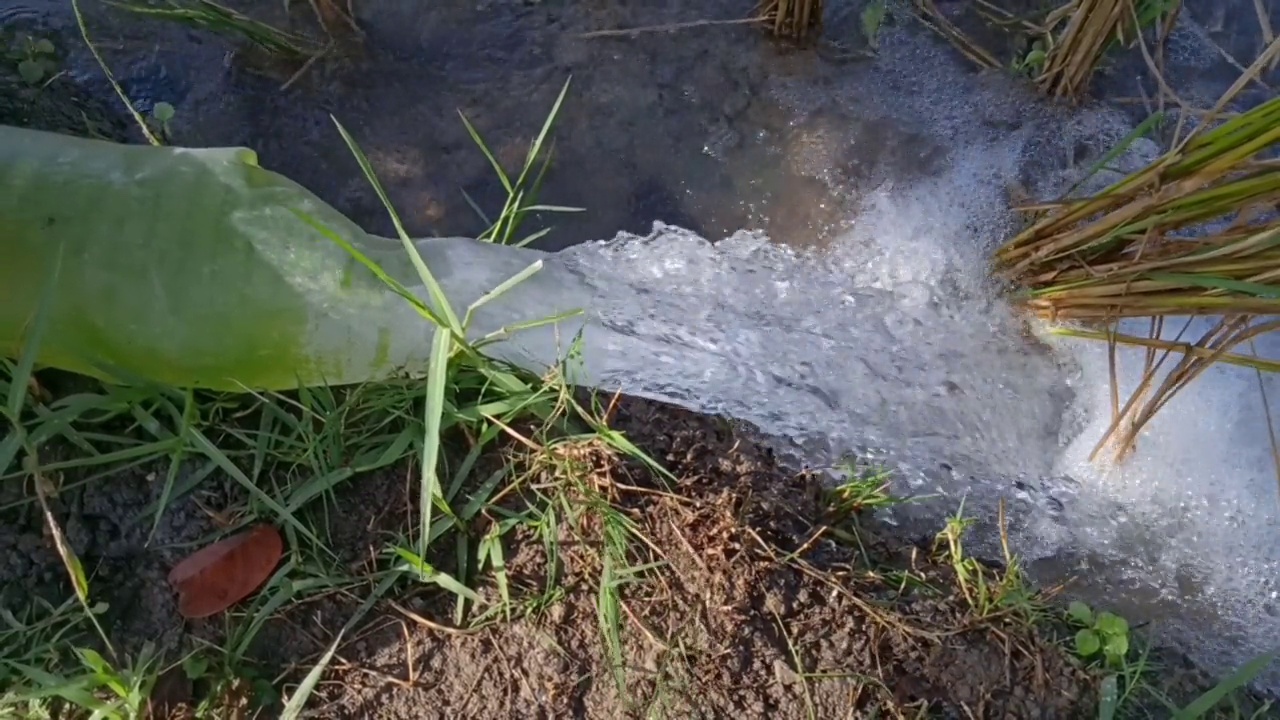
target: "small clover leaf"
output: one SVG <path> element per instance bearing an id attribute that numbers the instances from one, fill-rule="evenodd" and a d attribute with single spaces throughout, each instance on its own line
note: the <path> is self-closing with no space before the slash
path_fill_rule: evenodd
<path id="1" fill-rule="evenodd" d="M 166 124 L 174 118 L 176 112 L 174 106 L 166 101 L 156 102 L 151 113 L 155 119 L 162 124 Z"/>
<path id="2" fill-rule="evenodd" d="M 1068 615 L 1074 621 L 1085 626 L 1093 626 L 1094 622 L 1094 616 L 1092 611 L 1088 605 L 1080 601 L 1072 601 L 1068 607 Z"/>
<path id="3" fill-rule="evenodd" d="M 45 66 L 37 60 L 31 59 L 26 59 L 18 64 L 18 72 L 23 81 L 30 85 L 38 84 L 45 76 Z"/>
<path id="4" fill-rule="evenodd" d="M 1098 614 L 1096 621 L 1096 626 L 1099 631 L 1109 636 L 1119 636 L 1128 634 L 1129 628 L 1127 621 L 1123 618 L 1117 615 L 1107 612 L 1102 612 Z"/>

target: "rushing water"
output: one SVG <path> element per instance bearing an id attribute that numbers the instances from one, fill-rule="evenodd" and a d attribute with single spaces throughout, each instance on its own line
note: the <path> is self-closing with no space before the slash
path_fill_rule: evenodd
<path id="1" fill-rule="evenodd" d="M 1131 128 L 1133 107 L 1051 110 L 1005 75 L 975 75 L 949 48 L 906 19 L 884 29 L 874 62 L 832 64 L 805 54 L 779 54 L 735 29 L 709 29 L 708 50 L 690 50 L 690 38 L 661 34 L 623 41 L 575 39 L 570 31 L 680 19 L 669 7 L 565 11 L 486 5 L 494 20 L 451 39 L 448 22 L 472 22 L 475 9 L 442 11 L 428 24 L 403 4 L 361 2 L 371 56 L 353 78 L 318 72 L 313 85 L 278 97 L 239 91 L 263 81 L 230 71 L 217 43 L 114 51 L 131 93 L 177 102 L 183 143 L 254 145 L 264 158 L 373 230 L 386 229 L 326 122 L 330 110 L 354 128 L 416 231 L 466 232 L 454 179 L 484 200 L 483 161 L 466 155 L 463 131 L 439 121 L 457 106 L 492 117 L 549 97 L 572 70 L 577 84 L 560 131 L 564 150 L 545 191 L 550 202 L 587 205 L 589 218 L 558 221 L 563 238 L 606 238 L 547 255 L 548 270 L 527 288 L 549 305 L 583 304 L 590 310 L 582 368 L 588 381 L 756 423 L 790 458 L 823 464 L 853 450 L 899 469 L 899 491 L 935 499 L 906 506 L 890 519 L 917 528 L 933 527 L 963 499 L 968 513 L 987 521 L 976 542 L 992 552 L 995 505 L 1009 499 L 1014 545 L 1041 581 L 1079 574 L 1078 594 L 1114 608 L 1215 668 L 1229 668 L 1280 644 L 1278 496 L 1257 376 L 1240 370 L 1215 369 L 1175 400 L 1142 436 L 1136 455 L 1119 468 L 1101 468 L 1085 460 L 1109 418 L 1109 368 L 1101 347 L 1031 338 L 988 281 L 986 256 L 1013 228 L 1006 195 L 1012 184 L 1048 196 L 1066 187 Z M 1170 74 L 1188 98 L 1213 99 L 1224 79 L 1210 11 L 1185 16 L 1171 48 Z M 458 265 L 457 287 L 499 274 L 491 252 Z M 1131 58 L 1101 79 L 1116 96 L 1137 74 Z M 516 31 L 533 12 L 558 31 L 527 36 Z M 832 32 L 851 34 L 858 15 L 843 4 Z M 1158 152 L 1148 141 L 1120 161 L 1123 170 Z M 529 356 L 548 360 L 548 337 L 527 340 Z M 1140 363 L 1124 355 L 1121 379 L 1131 387 Z M 424 98 L 409 92 L 420 80 L 439 92 Z M 1268 398 L 1280 398 L 1280 386 L 1267 379 Z M 528 140 L 515 132 L 498 144 Z"/>

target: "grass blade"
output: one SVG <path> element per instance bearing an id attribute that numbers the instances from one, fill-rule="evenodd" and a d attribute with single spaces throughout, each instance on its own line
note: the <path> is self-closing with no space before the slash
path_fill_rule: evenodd
<path id="1" fill-rule="evenodd" d="M 420 490 L 420 521 L 418 550 L 420 555 L 425 556 L 430 539 L 432 508 L 437 497 L 441 496 L 440 481 L 440 433 L 444 410 L 445 392 L 452 341 L 446 328 L 437 328 L 433 336 L 425 393 L 424 428 Z"/>
<path id="2" fill-rule="evenodd" d="M 1232 693 L 1246 685 L 1254 679 L 1278 657 L 1275 651 L 1258 656 L 1244 665 L 1232 675 L 1202 695 L 1175 715 L 1175 720 L 1197 720 L 1205 716 L 1219 703 Z"/>

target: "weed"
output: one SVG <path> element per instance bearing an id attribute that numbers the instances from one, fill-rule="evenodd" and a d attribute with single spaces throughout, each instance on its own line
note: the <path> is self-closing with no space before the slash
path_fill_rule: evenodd
<path id="1" fill-rule="evenodd" d="M 284 31 L 251 18 L 210 0 L 193 0 L 188 3 L 180 3 L 173 0 L 161 0 L 155 3 L 144 0 L 128 0 L 109 4 L 138 15 L 203 29 L 244 40 L 272 55 L 303 61 L 313 58 L 323 50 L 321 46 L 305 37 Z"/>
<path id="2" fill-rule="evenodd" d="M 52 41 L 46 38 L 39 38 L 28 35 L 24 35 L 7 44 L 6 57 L 13 63 L 22 81 L 33 88 L 45 85 L 58 74 L 58 62 L 56 56 L 56 49 Z"/>
<path id="3" fill-rule="evenodd" d="M 988 619 L 1000 614 L 1030 625 L 1044 618 L 1045 596 L 1032 590 L 1021 572 L 1019 558 L 1011 552 L 1004 534 L 1003 504 L 1001 508 L 1000 526 L 1004 548 L 1004 569 L 993 569 L 965 552 L 963 538 L 975 520 L 963 515 L 963 503 L 956 513 L 949 519 L 934 541 L 934 553 L 952 568 L 956 583 L 970 607 L 979 618 Z"/>
<path id="4" fill-rule="evenodd" d="M 548 146 L 547 141 L 570 85 L 571 79 L 565 82 L 539 133 L 531 144 L 519 174 L 513 182 L 470 121 L 459 110 L 459 116 L 473 140 L 489 162 L 507 194 L 507 199 L 496 220 L 492 220 L 466 192 L 462 191 L 465 200 L 486 224 L 487 228 L 477 236 L 479 240 L 507 245 L 526 246 L 551 231 L 549 227 L 518 240 L 516 233 L 527 214 L 541 212 L 564 213 L 582 212 L 581 208 L 535 204 L 544 177 L 551 164 L 553 146 Z M 531 175 L 536 165 L 537 171 Z"/>
<path id="5" fill-rule="evenodd" d="M 881 29 L 887 16 L 887 0 L 871 0 L 863 9 L 860 15 L 860 23 L 863 35 L 869 47 L 874 50 L 879 48 L 879 37 Z"/>
<path id="6" fill-rule="evenodd" d="M 167 102 L 161 101 L 154 104 L 149 118 L 154 122 L 159 135 L 170 141 L 172 140 L 172 133 L 170 124 L 175 117 L 176 111 L 173 105 Z"/>
<path id="7" fill-rule="evenodd" d="M 891 474 L 887 469 L 880 467 L 866 467 L 856 460 L 848 460 L 836 468 L 837 473 L 842 476 L 842 480 L 826 491 L 826 502 L 829 514 L 839 519 L 852 518 L 865 513 L 870 513 L 902 503 L 904 500 L 896 497 L 889 492 Z"/>
<path id="8" fill-rule="evenodd" d="M 1106 611 L 1095 613 L 1085 602 L 1073 601 L 1068 608 L 1068 616 L 1080 628 L 1075 635 L 1075 651 L 1082 659 L 1091 660 L 1100 656 L 1107 667 L 1118 668 L 1123 664 L 1130 648 L 1128 623 L 1121 617 Z"/>
<path id="9" fill-rule="evenodd" d="M 1030 48 L 1024 56 L 1013 60 L 1012 67 L 1015 72 L 1032 77 L 1039 76 L 1043 71 L 1047 56 L 1047 42 L 1043 39 L 1036 39 L 1032 43 Z"/>
<path id="10" fill-rule="evenodd" d="M 1241 697 L 1241 691 L 1275 659 L 1275 653 L 1268 653 L 1254 659 L 1183 707 L 1177 706 L 1161 688 L 1162 668 L 1152 661 L 1150 648 L 1136 649 L 1128 622 L 1122 617 L 1108 611 L 1097 611 L 1082 601 L 1071 601 L 1064 616 L 1076 630 L 1072 642 L 1074 653 L 1102 673 L 1099 696 L 1099 718 L 1127 717 L 1148 712 L 1139 708 L 1152 702 L 1160 707 L 1161 716 L 1185 720 L 1199 720 L 1203 718 L 1257 718 L 1266 716 L 1271 704 Z M 1230 711 L 1218 712 L 1225 706 L 1231 707 Z M 1243 709 L 1247 705 L 1254 709 L 1247 713 Z"/>

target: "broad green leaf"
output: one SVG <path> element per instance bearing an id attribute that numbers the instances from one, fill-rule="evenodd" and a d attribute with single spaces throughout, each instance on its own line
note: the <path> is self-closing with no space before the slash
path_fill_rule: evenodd
<path id="1" fill-rule="evenodd" d="M 1128 653 L 1129 649 L 1129 640 L 1127 634 L 1107 636 L 1105 644 L 1104 651 L 1106 655 L 1117 660 L 1123 660 Z"/>
<path id="2" fill-rule="evenodd" d="M 18 72 L 23 81 L 29 84 L 34 85 L 40 82 L 45 77 L 45 70 L 43 64 L 35 59 L 27 59 L 22 61 L 18 65 Z"/>
<path id="3" fill-rule="evenodd" d="M 170 103 L 161 101 L 154 104 L 152 113 L 154 118 L 161 123 L 166 123 L 172 120 L 176 113 L 174 106 Z"/>
<path id="4" fill-rule="evenodd" d="M 1101 647 L 1101 641 L 1098 635 L 1092 629 L 1082 629 L 1076 633 L 1075 640 L 1076 651 L 1079 656 L 1087 658 L 1097 653 Z"/>
<path id="5" fill-rule="evenodd" d="M 1068 606 L 1068 615 L 1074 621 L 1082 625 L 1088 626 L 1092 626 L 1094 622 L 1093 612 L 1087 604 L 1080 601 L 1072 601 Z"/>
<path id="6" fill-rule="evenodd" d="M 1116 636 L 1127 635 L 1129 628 L 1127 621 L 1122 617 L 1109 612 L 1102 612 L 1097 614 L 1096 627 L 1099 632 L 1109 636 Z"/>

